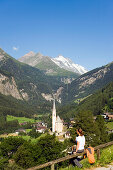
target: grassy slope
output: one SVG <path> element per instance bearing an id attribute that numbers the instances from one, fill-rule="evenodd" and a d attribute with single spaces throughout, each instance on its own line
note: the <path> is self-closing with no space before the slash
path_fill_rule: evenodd
<path id="1" fill-rule="evenodd" d="M 17 121 L 20 123 L 27 122 L 31 122 L 31 123 L 35 122 L 35 119 L 28 118 L 24 117 L 16 117 L 9 115 L 7 115 L 7 121 L 19 120 Z M 38 120 L 37 119 L 37 121 L 38 121 Z"/>
<path id="2" fill-rule="evenodd" d="M 19 136 L 26 140 L 29 141 L 29 139 L 31 143 L 37 143 L 38 140 L 42 137 L 46 136 L 48 134 L 44 133 L 46 134 L 40 134 L 42 135 L 37 138 L 36 139 L 29 136 L 28 135 L 24 136 Z"/>
<path id="3" fill-rule="evenodd" d="M 45 71 L 49 70 L 53 70 L 51 73 L 47 73 L 47 75 L 58 76 L 62 77 L 63 76 L 69 77 L 67 76 L 72 77 L 76 77 L 76 78 L 80 75 L 78 74 L 70 71 L 64 70 L 66 69 L 61 68 L 54 63 L 49 57 L 45 57 L 44 60 L 40 61 L 35 67 L 41 70 L 45 70 Z"/>

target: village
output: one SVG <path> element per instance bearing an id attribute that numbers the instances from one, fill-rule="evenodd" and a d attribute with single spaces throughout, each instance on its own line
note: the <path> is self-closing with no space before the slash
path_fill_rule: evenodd
<path id="1" fill-rule="evenodd" d="M 50 128 L 48 128 L 48 124 L 42 121 L 37 121 L 30 123 L 29 128 L 30 129 L 24 128 L 28 126 L 29 122 L 27 121 L 21 122 L 19 123 L 20 127 L 20 128 L 15 130 L 15 132 L 11 133 L 5 133 L 1 135 L 0 136 L 0 137 L 17 136 L 26 136 L 26 139 L 28 135 L 30 138 L 30 133 L 34 128 L 35 133 L 38 133 L 38 136 L 44 135 L 44 134 L 49 133 L 51 135 L 55 134 L 59 141 L 63 142 L 66 139 L 70 139 L 71 137 L 71 130 L 73 127 L 75 123 L 75 119 L 71 117 L 69 122 L 66 122 L 57 115 L 56 111 L 55 100 L 53 100 L 53 107 L 51 115 L 52 115 L 52 127 Z M 113 123 L 113 114 L 108 112 L 105 113 L 101 115 L 104 118 L 105 122 Z M 108 134 L 113 133 L 113 129 L 111 128 L 106 128 L 108 129 L 107 132 Z M 94 121 L 96 120 L 96 116 L 94 116 Z M 35 135 L 34 135 L 35 139 L 37 136 Z M 30 139 L 29 137 L 28 139 Z"/>
<path id="2" fill-rule="evenodd" d="M 48 127 L 47 123 L 46 123 L 42 121 L 38 121 L 34 120 L 36 121 L 31 123 L 30 122 L 29 129 L 25 128 L 28 127 L 29 122 L 28 121 L 20 122 L 19 124 L 20 128 L 15 130 L 15 132 L 13 133 L 5 133 L 1 135 L 0 136 L 0 137 L 17 136 L 26 136 L 28 135 L 29 137 L 29 132 L 33 130 L 34 128 L 35 132 L 39 134 L 40 137 L 41 134 L 50 133 L 48 134 L 53 135 L 55 133 L 56 136 L 58 137 L 59 141 L 63 141 L 62 142 L 66 139 L 72 138 L 71 137 L 70 130 L 73 126 L 75 122 L 74 119 L 75 118 L 70 118 L 70 122 L 64 122 L 63 118 L 62 120 L 57 114 L 56 116 L 56 112 L 55 99 L 53 102 L 52 116 L 52 128 L 48 128 Z"/>

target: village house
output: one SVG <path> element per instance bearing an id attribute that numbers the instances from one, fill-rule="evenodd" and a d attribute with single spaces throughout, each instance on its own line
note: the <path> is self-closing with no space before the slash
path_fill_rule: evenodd
<path id="1" fill-rule="evenodd" d="M 101 117 L 102 115 L 104 119 L 108 119 L 109 120 L 113 119 L 113 117 L 112 113 L 107 112 L 101 115 Z"/>
<path id="2" fill-rule="evenodd" d="M 45 130 L 47 130 L 47 127 L 43 126 L 38 127 L 36 128 L 36 132 L 43 133 L 45 133 Z"/>
<path id="3" fill-rule="evenodd" d="M 26 133 L 25 129 L 19 129 L 14 132 L 17 134 L 19 134 L 21 132 Z"/>
<path id="4" fill-rule="evenodd" d="M 75 119 L 74 118 L 70 118 L 70 120 L 71 124 L 75 124 Z"/>
<path id="5" fill-rule="evenodd" d="M 65 138 L 69 139 L 70 137 L 71 139 L 71 135 L 69 131 L 68 130 L 65 134 Z"/>
<path id="6" fill-rule="evenodd" d="M 70 123 L 69 128 L 73 128 L 73 125 L 71 124 Z"/>
<path id="7" fill-rule="evenodd" d="M 35 122 L 37 123 L 33 123 L 33 127 L 35 128 L 42 127 L 42 126 L 47 128 L 47 124 L 43 122 Z"/>
<path id="8" fill-rule="evenodd" d="M 28 122 L 22 122 L 24 123 L 19 123 L 20 126 L 26 125 Z"/>
<path id="9" fill-rule="evenodd" d="M 113 115 L 107 115 L 107 119 L 109 120 L 113 119 Z"/>
<path id="10" fill-rule="evenodd" d="M 63 124 L 64 126 L 69 127 L 69 123 L 67 122 L 63 122 Z"/>

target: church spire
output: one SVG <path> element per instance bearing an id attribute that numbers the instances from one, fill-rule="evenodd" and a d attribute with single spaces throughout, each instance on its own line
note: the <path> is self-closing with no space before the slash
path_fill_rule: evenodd
<path id="1" fill-rule="evenodd" d="M 55 98 L 53 101 L 53 105 L 52 118 L 52 132 L 54 133 L 56 130 L 55 126 L 56 122 L 56 111 L 55 102 Z"/>

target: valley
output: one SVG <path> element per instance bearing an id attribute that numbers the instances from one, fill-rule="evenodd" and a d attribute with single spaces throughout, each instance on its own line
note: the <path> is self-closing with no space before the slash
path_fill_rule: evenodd
<path id="1" fill-rule="evenodd" d="M 24 59 L 27 59 L 26 63 L 20 62 L 16 60 L 1 49 L 0 50 L 0 55 L 1 59 L 0 64 L 0 119 L 1 123 L 0 128 L 1 152 L 9 161 L 8 155 L 11 151 L 11 157 L 15 155 L 14 159 L 16 163 L 14 166 L 25 168 L 51 160 L 57 157 L 48 158 L 53 154 L 51 149 L 48 152 L 48 156 L 47 160 L 43 159 L 46 157 L 41 153 L 47 154 L 45 150 L 41 149 L 38 157 L 38 162 L 35 162 L 35 157 L 30 156 L 32 159 L 30 166 L 27 160 L 21 164 L 18 160 L 19 157 L 22 161 L 25 156 L 21 157 L 21 153 L 25 154 L 26 144 L 29 145 L 30 152 L 34 152 L 34 155 L 37 154 L 37 150 L 33 151 L 32 148 L 37 147 L 37 143 L 41 147 L 49 142 L 54 151 L 53 142 L 56 147 L 55 152 L 57 151 L 57 147 L 61 149 L 57 152 L 59 157 L 64 155 L 63 150 L 73 145 L 75 141 L 76 129 L 80 126 L 85 131 L 87 143 L 91 142 L 92 147 L 101 143 L 113 140 L 112 130 L 113 122 L 112 123 L 113 107 L 113 64 L 112 62 L 107 65 L 95 69 L 88 72 L 87 71 L 83 74 L 77 73 L 67 70 L 62 66 L 55 65 L 51 59 L 40 54 L 35 54 L 31 51 L 30 55 L 24 56 Z M 57 119 L 56 123 L 63 123 L 63 132 L 57 133 L 52 133 L 52 111 L 53 99 L 56 103 L 56 109 Z M 11 144 L 16 150 L 8 149 L 4 154 L 4 146 L 7 145 L 7 149 Z M 19 143 L 20 149 L 15 146 L 15 141 Z M 102 118 L 106 116 L 106 111 L 110 114 L 104 119 Z M 33 56 L 35 58 L 32 64 Z M 31 63 L 27 63 L 30 56 L 29 61 Z M 88 130 L 90 127 L 90 134 Z M 91 136 L 92 141 L 89 140 Z M 42 160 L 40 163 L 40 156 Z M 62 61 L 65 61 L 64 57 Z M 44 145 L 43 141 L 46 141 Z M 39 59 L 40 57 L 40 61 L 38 64 Z M 66 62 L 70 60 L 66 60 Z M 50 146 L 46 147 L 46 149 Z"/>

